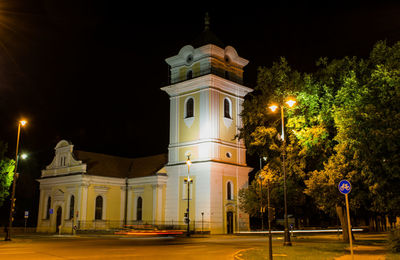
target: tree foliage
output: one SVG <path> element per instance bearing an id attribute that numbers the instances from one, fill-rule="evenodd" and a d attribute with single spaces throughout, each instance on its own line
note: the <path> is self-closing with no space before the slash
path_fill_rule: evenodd
<path id="1" fill-rule="evenodd" d="M 399 167 L 400 123 L 400 42 L 389 48 L 384 42 L 379 42 L 375 46 L 367 60 L 345 58 L 339 61 L 324 64 L 322 70 L 331 78 L 336 79 L 337 91 L 333 92 L 334 98 L 331 108 L 334 125 L 335 135 L 332 140 L 336 142 L 334 152 L 324 164 L 324 168 L 315 170 L 307 181 L 307 193 L 319 199 L 324 195 L 329 194 L 322 188 L 328 184 L 333 195 L 337 184 L 340 179 L 349 179 L 353 184 L 354 189 L 350 197 L 352 208 L 364 208 L 377 214 L 399 213 L 399 206 L 400 192 L 397 187 L 400 183 Z M 317 202 L 322 209 L 330 208 L 333 204 L 341 201 L 330 200 Z"/>
<path id="2" fill-rule="evenodd" d="M 13 179 L 15 163 L 14 160 L 5 157 L 5 154 L 7 150 L 7 146 L 4 142 L 0 141 L 0 207 L 3 205 L 4 201 L 9 195 L 9 189 Z"/>
<path id="3" fill-rule="evenodd" d="M 298 105 L 293 109 L 284 109 L 286 129 L 288 181 L 295 184 L 293 188 L 313 198 L 317 207 L 328 213 L 333 213 L 345 203 L 337 188 L 338 182 L 342 179 L 347 179 L 352 183 L 353 189 L 349 197 L 352 209 L 362 209 L 374 214 L 400 214 L 400 142 L 400 42 L 388 47 L 385 42 L 377 42 L 368 58 L 347 57 L 330 61 L 326 58 L 322 58 L 317 62 L 318 68 L 314 73 L 302 74 L 292 69 L 284 58 L 269 68 L 260 68 L 257 85 L 253 92 L 246 98 L 242 115 L 244 125 L 239 136 L 244 139 L 250 153 L 268 158 L 268 167 L 281 177 L 281 144 L 279 138 L 280 117 L 268 111 L 268 105 L 276 101 L 283 105 L 284 97 L 295 96 Z"/>
<path id="4" fill-rule="evenodd" d="M 286 96 L 294 96 L 303 84 L 301 74 L 291 68 L 283 57 L 279 62 L 274 63 L 271 68 L 259 68 L 258 84 L 253 93 L 249 94 L 244 103 L 242 118 L 244 122 L 240 137 L 244 139 L 251 154 L 256 154 L 267 159 L 268 162 L 260 172 L 259 175 L 267 175 L 272 179 L 271 200 L 273 204 L 279 205 L 283 205 L 283 176 L 281 158 L 282 151 L 281 130 L 281 117 L 279 111 L 274 113 L 268 108 L 271 104 L 276 103 L 283 104 Z M 288 201 L 288 204 L 291 208 L 304 206 L 305 201 L 303 192 L 304 184 L 301 178 L 305 174 L 304 170 L 306 165 L 303 157 L 297 156 L 300 148 L 297 140 L 292 133 L 285 132 L 286 138 L 286 174 L 291 177 L 287 179 L 288 195 L 295 200 Z M 244 211 L 254 216 L 260 209 L 260 202 L 254 203 L 250 201 L 258 197 L 256 188 L 261 186 L 258 177 L 251 184 L 247 190 L 242 190 L 240 196 Z M 264 192 L 267 189 L 265 180 L 262 184 Z M 285 110 L 286 119 L 289 111 Z M 282 210 L 278 209 L 277 212 L 283 214 Z M 263 191 L 263 198 L 267 197 Z"/>

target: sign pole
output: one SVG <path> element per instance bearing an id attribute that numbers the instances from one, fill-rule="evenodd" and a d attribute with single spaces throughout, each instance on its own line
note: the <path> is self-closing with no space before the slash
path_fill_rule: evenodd
<path id="1" fill-rule="evenodd" d="M 338 184 L 338 188 L 341 193 L 345 195 L 346 207 L 347 215 L 348 229 L 350 246 L 351 254 L 352 259 L 354 259 L 352 243 L 352 233 L 351 226 L 349 209 L 348 194 L 351 190 L 351 184 L 350 182 L 346 180 L 343 180 Z"/>
<path id="2" fill-rule="evenodd" d="M 351 255 L 352 259 L 354 259 L 353 251 L 352 240 L 352 231 L 350 219 L 349 206 L 348 199 L 348 195 L 346 192 L 345 196 L 346 204 L 347 217 L 348 225 L 348 229 L 350 245 Z"/>
<path id="3" fill-rule="evenodd" d="M 25 211 L 24 214 L 24 231 L 26 234 L 27 222 L 29 215 L 29 211 Z"/>

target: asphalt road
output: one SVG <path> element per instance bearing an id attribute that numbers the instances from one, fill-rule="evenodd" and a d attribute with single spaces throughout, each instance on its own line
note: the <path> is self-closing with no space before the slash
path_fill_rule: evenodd
<path id="1" fill-rule="evenodd" d="M 244 249 L 265 247 L 267 242 L 267 237 L 251 236 L 227 236 L 227 235 L 204 237 L 180 238 L 167 237 L 163 238 L 154 237 L 146 238 L 115 236 L 78 236 L 74 237 L 68 236 L 33 235 L 31 236 L 17 236 L 11 241 L 0 241 L 0 259 L 67 259 L 174 259 L 233 259 L 234 254 Z"/>

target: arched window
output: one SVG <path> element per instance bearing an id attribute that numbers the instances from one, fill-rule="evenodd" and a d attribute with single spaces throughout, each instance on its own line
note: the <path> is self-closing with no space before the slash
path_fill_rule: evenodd
<path id="1" fill-rule="evenodd" d="M 230 79 L 230 75 L 229 71 L 224 71 L 224 76 L 226 79 Z"/>
<path id="2" fill-rule="evenodd" d="M 103 204 L 103 200 L 102 196 L 98 196 L 96 197 L 95 214 L 95 220 L 101 220 L 102 218 Z"/>
<path id="3" fill-rule="evenodd" d="M 69 214 L 69 219 L 73 219 L 74 215 L 74 195 L 71 195 L 70 201 Z"/>
<path id="4" fill-rule="evenodd" d="M 50 215 L 51 203 L 51 198 L 49 195 L 47 202 L 47 206 L 46 211 L 47 209 L 46 214 L 46 219 L 50 219 Z"/>
<path id="5" fill-rule="evenodd" d="M 232 194 L 232 184 L 231 182 L 227 182 L 227 200 L 231 200 L 233 199 Z"/>
<path id="6" fill-rule="evenodd" d="M 186 105 L 185 118 L 189 118 L 194 116 L 194 99 L 192 98 L 190 98 L 186 100 Z"/>
<path id="7" fill-rule="evenodd" d="M 193 74 L 192 70 L 189 70 L 187 73 L 187 80 L 192 79 L 193 78 Z"/>
<path id="8" fill-rule="evenodd" d="M 143 201 L 141 197 L 138 197 L 137 202 L 137 213 L 136 220 L 141 221 L 142 219 L 142 207 Z"/>
<path id="9" fill-rule="evenodd" d="M 232 110 L 231 101 L 227 98 L 225 98 L 224 101 L 224 117 L 227 118 L 232 119 Z"/>

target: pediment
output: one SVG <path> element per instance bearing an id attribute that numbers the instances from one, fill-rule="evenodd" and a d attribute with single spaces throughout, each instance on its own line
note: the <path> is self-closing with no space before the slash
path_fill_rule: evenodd
<path id="1" fill-rule="evenodd" d="M 73 144 L 65 140 L 60 140 L 55 147 L 55 154 L 53 159 L 51 163 L 47 166 L 46 166 L 45 170 L 42 170 L 42 177 L 71 174 L 72 173 L 79 173 L 86 172 L 86 164 L 82 163 L 82 161 L 76 160 L 73 153 Z"/>

